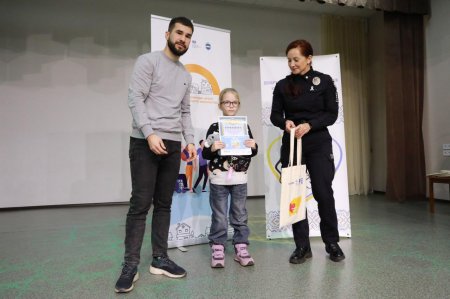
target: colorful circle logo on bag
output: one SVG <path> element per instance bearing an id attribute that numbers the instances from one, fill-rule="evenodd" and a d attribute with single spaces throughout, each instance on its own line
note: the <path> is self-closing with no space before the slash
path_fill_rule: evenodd
<path id="1" fill-rule="evenodd" d="M 301 197 L 302 196 L 300 196 L 295 198 L 290 202 L 289 211 L 289 216 L 292 216 L 296 214 L 300 205 L 302 200 Z"/>

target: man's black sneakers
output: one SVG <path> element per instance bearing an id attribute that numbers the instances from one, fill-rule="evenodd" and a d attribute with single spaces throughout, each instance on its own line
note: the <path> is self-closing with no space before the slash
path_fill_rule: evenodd
<path id="1" fill-rule="evenodd" d="M 115 292 L 120 293 L 126 293 L 131 291 L 134 287 L 134 282 L 135 282 L 139 279 L 139 275 L 138 271 L 137 266 L 132 267 L 127 265 L 128 264 L 124 264 L 122 270 L 121 274 L 115 285 Z"/>
<path id="2" fill-rule="evenodd" d="M 149 270 L 151 274 L 161 275 L 165 275 L 172 278 L 181 278 L 185 276 L 186 276 L 186 271 L 181 267 L 176 264 L 166 256 L 163 256 L 159 257 L 154 257 Z"/>

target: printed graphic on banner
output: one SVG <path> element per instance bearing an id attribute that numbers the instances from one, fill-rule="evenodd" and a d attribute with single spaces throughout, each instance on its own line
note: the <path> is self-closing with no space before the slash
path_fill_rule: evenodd
<path id="1" fill-rule="evenodd" d="M 260 62 L 262 105 L 263 136 L 264 152 L 264 165 L 266 192 L 266 237 L 270 239 L 292 237 L 292 232 L 290 227 L 279 228 L 280 207 L 280 181 L 281 167 L 280 154 L 282 131 L 271 123 L 270 119 L 273 91 L 277 82 L 289 74 L 286 57 L 260 57 Z M 333 79 L 337 89 L 339 100 L 339 113 L 338 118 L 333 126 L 328 127 L 333 140 L 332 144 L 336 171 L 333 186 L 338 223 L 339 236 L 351 237 L 350 217 L 345 146 L 344 117 L 343 110 L 339 55 L 332 55 L 314 56 L 314 69 L 330 75 Z M 320 218 L 318 214 L 317 203 L 313 197 L 309 180 L 309 175 L 307 175 L 307 187 L 306 198 L 309 224 L 310 228 L 310 236 L 320 236 Z"/>
<path id="2" fill-rule="evenodd" d="M 169 230 L 169 247 L 185 246 L 209 242 L 207 238 L 211 222 L 211 211 L 209 203 L 209 189 L 207 165 L 208 161 L 203 159 L 202 152 L 207 129 L 221 114 L 218 108 L 218 99 L 221 88 L 231 87 L 231 65 L 230 42 L 230 31 L 197 24 L 194 22 L 194 31 L 189 49 L 180 59 L 193 78 L 190 91 L 192 121 L 195 132 L 195 139 L 199 158 L 191 162 L 187 162 L 188 154 L 183 143 L 181 147 L 180 166 L 179 176 L 174 187 L 170 229 Z M 166 42 L 164 34 L 167 30 L 171 19 L 163 17 L 151 15 L 151 48 L 153 52 L 164 49 Z M 232 235 L 232 229 L 229 229 L 229 234 Z"/>
<path id="3" fill-rule="evenodd" d="M 192 74 L 191 95 L 191 102 L 214 103 L 216 98 L 220 92 L 220 88 L 216 78 L 209 70 L 202 66 L 197 64 L 188 64 L 184 67 Z"/>

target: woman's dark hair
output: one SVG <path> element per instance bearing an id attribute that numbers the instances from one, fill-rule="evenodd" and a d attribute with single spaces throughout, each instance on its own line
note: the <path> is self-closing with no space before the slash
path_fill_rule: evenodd
<path id="1" fill-rule="evenodd" d="M 298 48 L 302 56 L 308 57 L 313 55 L 313 49 L 311 45 L 308 41 L 304 40 L 295 40 L 288 44 L 285 53 L 287 57 L 288 52 L 292 49 Z M 291 75 L 288 78 L 288 83 L 286 87 L 286 91 L 288 95 L 293 96 L 297 96 L 302 92 L 301 87 L 297 84 L 294 83 L 294 79 Z"/>
<path id="2" fill-rule="evenodd" d="M 285 52 L 286 56 L 290 50 L 295 48 L 299 48 L 301 54 L 306 57 L 314 55 L 313 54 L 313 49 L 311 45 L 308 41 L 304 40 L 293 40 L 287 47 Z"/>

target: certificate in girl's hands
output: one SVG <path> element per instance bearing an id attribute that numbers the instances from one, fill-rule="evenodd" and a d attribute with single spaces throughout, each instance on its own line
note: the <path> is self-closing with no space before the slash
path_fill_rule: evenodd
<path id="1" fill-rule="evenodd" d="M 227 155 L 251 155 L 251 148 L 245 146 L 245 140 L 249 139 L 248 129 L 247 124 L 247 116 L 220 116 L 218 121 L 219 125 L 219 136 L 221 141 L 225 143 L 225 148 L 220 150 L 220 155 L 224 156 Z"/>

